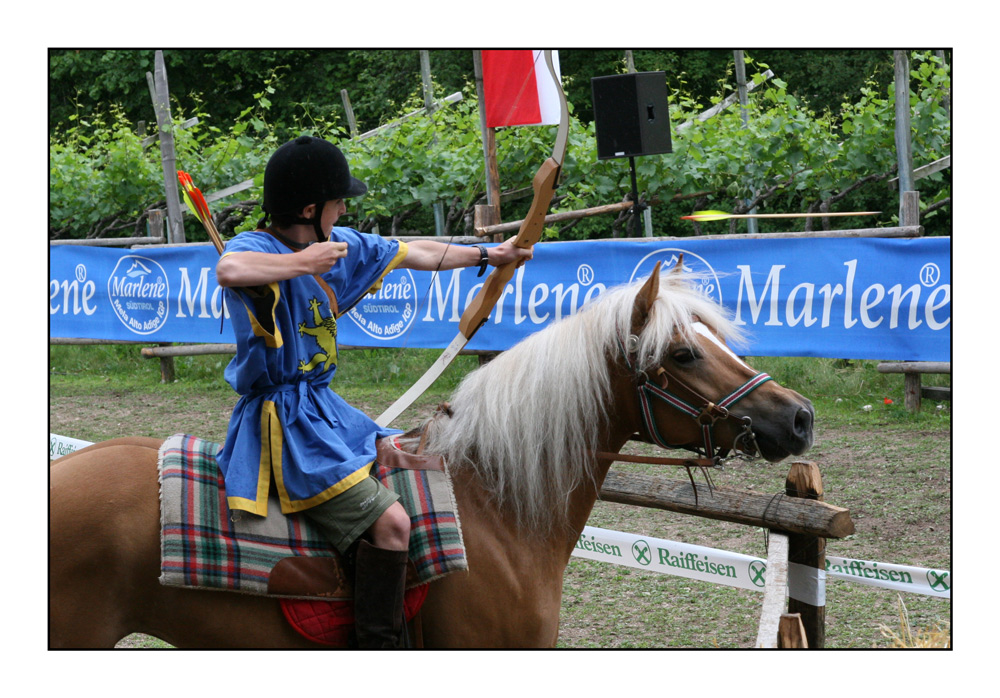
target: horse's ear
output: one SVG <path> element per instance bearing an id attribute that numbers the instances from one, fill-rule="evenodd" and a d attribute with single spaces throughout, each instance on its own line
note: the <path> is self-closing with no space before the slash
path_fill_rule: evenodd
<path id="1" fill-rule="evenodd" d="M 659 293 L 660 285 L 660 269 L 661 263 L 657 262 L 652 272 L 637 294 L 633 307 L 631 329 L 633 334 L 639 334 L 648 321 L 654 303 Z"/>
<path id="2" fill-rule="evenodd" d="M 680 275 L 683 271 L 683 253 L 681 253 L 678 258 L 678 260 L 675 266 L 671 271 L 670 274 L 675 275 Z"/>

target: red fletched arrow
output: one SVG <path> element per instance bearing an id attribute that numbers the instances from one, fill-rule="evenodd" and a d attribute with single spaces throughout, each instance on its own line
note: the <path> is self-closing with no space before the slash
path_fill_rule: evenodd
<path id="1" fill-rule="evenodd" d="M 207 202 L 201 191 L 195 186 L 189 173 L 178 170 L 178 179 L 182 187 L 182 192 L 187 206 L 202 224 L 220 255 L 224 249 L 224 244 L 216 227 Z"/>

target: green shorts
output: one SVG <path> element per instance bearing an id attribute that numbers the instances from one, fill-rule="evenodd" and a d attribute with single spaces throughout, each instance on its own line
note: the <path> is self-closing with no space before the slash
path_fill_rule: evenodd
<path id="1" fill-rule="evenodd" d="M 344 492 L 321 504 L 301 512 L 312 520 L 341 553 L 345 554 L 350 546 L 400 497 L 388 489 L 373 477 L 368 477 Z"/>

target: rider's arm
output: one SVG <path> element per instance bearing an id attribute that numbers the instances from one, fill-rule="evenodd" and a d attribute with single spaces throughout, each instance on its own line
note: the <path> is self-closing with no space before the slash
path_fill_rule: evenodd
<path id="1" fill-rule="evenodd" d="M 338 259 L 345 257 L 347 253 L 347 244 L 342 242 L 325 242 L 314 244 L 298 252 L 291 254 L 280 254 L 261 252 L 245 251 L 226 254 L 217 262 L 216 275 L 219 285 L 225 287 L 243 287 L 258 286 L 289 279 L 304 275 L 317 275 L 329 271 Z"/>

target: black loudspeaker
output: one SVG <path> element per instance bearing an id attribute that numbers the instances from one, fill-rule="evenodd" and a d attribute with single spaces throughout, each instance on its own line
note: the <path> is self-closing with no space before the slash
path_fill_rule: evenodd
<path id="1" fill-rule="evenodd" d="M 672 152 L 665 72 L 657 71 L 597 77 L 591 79 L 598 158 L 603 159 L 659 154 Z"/>

